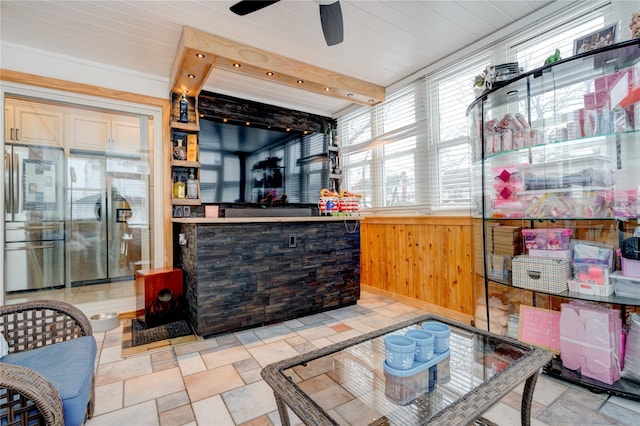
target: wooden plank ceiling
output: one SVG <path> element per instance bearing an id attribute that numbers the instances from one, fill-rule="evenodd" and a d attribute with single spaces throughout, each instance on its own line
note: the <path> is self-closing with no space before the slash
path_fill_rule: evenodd
<path id="1" fill-rule="evenodd" d="M 81 2 L 64 0 L 38 1 L 3 0 L 0 4 L 0 38 L 2 45 L 42 50 L 81 61 L 91 61 L 148 75 L 166 81 L 168 92 L 172 87 L 171 72 L 183 29 L 187 27 L 287 58 L 376 86 L 386 87 L 553 2 L 549 0 L 479 1 L 470 0 L 440 1 L 407 0 L 373 1 L 341 0 L 344 23 L 344 42 L 330 47 L 326 45 L 320 24 L 318 2 L 313 0 L 284 0 L 246 16 L 235 15 L 228 9 L 237 0 L 193 1 L 86 0 Z M 301 90 L 216 66 L 202 86 L 205 90 L 293 109 L 329 116 L 352 104 L 352 100 Z M 11 64 L 2 63 L 3 67 L 12 69 Z"/>

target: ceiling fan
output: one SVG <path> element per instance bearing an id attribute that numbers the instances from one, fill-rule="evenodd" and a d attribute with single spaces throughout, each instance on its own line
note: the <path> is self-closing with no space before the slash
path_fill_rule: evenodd
<path id="1" fill-rule="evenodd" d="M 319 7 L 321 23 L 325 40 L 328 46 L 332 46 L 343 42 L 343 22 L 341 9 L 339 0 L 332 0 L 328 1 L 318 0 L 313 0 L 319 3 Z M 254 12 L 273 4 L 280 0 L 242 0 L 230 7 L 231 11 L 241 16 Z"/>

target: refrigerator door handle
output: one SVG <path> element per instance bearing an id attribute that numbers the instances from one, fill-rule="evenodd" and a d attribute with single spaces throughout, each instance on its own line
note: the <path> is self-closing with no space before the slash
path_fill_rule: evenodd
<path id="1" fill-rule="evenodd" d="M 12 202 L 13 206 L 13 213 L 15 214 L 19 213 L 20 203 L 19 172 L 19 154 L 14 154 L 13 159 L 13 169 L 12 167 L 13 174 L 12 178 L 13 182 L 13 191 L 12 189 L 13 198 Z"/>
<path id="2" fill-rule="evenodd" d="M 56 246 L 52 243 L 47 244 L 45 243 L 46 244 L 36 245 L 31 245 L 27 247 L 26 246 L 12 247 L 5 247 L 5 251 L 22 251 L 26 249 L 28 250 L 35 249 L 43 249 L 52 248 Z"/>
<path id="3" fill-rule="evenodd" d="M 11 159 L 11 154 L 6 152 L 5 153 L 5 189 L 4 187 L 5 195 L 5 212 L 8 214 L 12 213 L 13 209 L 12 202 L 13 201 L 12 188 L 13 187 L 12 180 Z"/>
<path id="4" fill-rule="evenodd" d="M 55 225 L 51 224 L 49 225 L 26 225 L 24 228 L 27 230 L 46 230 L 55 229 L 56 227 Z"/>

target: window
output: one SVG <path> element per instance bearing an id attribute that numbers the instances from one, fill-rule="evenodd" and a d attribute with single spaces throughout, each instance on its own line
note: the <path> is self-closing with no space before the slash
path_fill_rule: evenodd
<path id="1" fill-rule="evenodd" d="M 426 152 L 425 132 L 426 126 L 426 104 L 425 79 L 420 79 L 400 90 L 387 96 L 387 101 L 381 105 L 371 108 L 361 107 L 343 120 L 338 119 L 338 133 L 340 137 L 344 179 L 343 188 L 351 192 L 362 195 L 361 208 L 389 207 L 396 208 L 419 205 L 425 199 L 417 191 L 419 187 L 415 183 L 420 177 L 416 171 L 425 160 Z"/>

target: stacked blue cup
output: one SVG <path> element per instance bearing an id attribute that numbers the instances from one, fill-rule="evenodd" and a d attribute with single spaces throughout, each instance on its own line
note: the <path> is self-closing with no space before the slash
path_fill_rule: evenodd
<path id="1" fill-rule="evenodd" d="M 392 334 L 385 337 L 385 360 L 389 367 L 400 370 L 408 370 L 412 368 L 416 351 L 416 341 L 412 338 L 398 334 Z"/>
<path id="2" fill-rule="evenodd" d="M 425 362 L 433 358 L 434 354 L 434 345 L 435 337 L 433 333 L 429 331 L 425 330 L 415 329 L 411 329 L 406 332 L 406 336 L 414 339 L 416 343 L 415 361 L 421 362 Z"/>
<path id="3" fill-rule="evenodd" d="M 434 346 L 434 352 L 438 354 L 446 352 L 449 348 L 450 330 L 449 326 L 440 322 L 436 321 L 427 321 L 422 324 L 423 330 L 429 331 L 433 333 L 435 337 Z"/>

